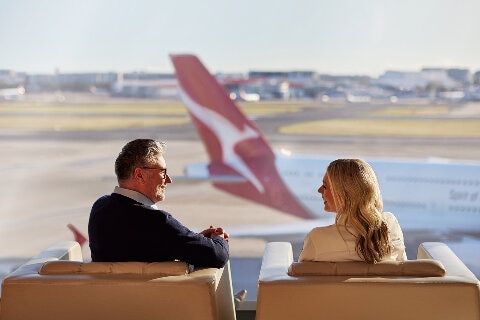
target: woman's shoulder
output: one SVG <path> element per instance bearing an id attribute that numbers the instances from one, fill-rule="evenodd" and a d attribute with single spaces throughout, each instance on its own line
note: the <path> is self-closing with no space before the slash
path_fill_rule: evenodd
<path id="1" fill-rule="evenodd" d="M 399 223 L 397 219 L 393 213 L 389 212 L 383 212 L 383 215 L 386 222 L 392 234 L 397 234 L 401 233 L 401 228 Z"/>
<path id="2" fill-rule="evenodd" d="M 382 214 L 384 219 L 388 222 L 397 222 L 397 219 L 393 213 L 389 212 L 383 212 Z"/>
<path id="3" fill-rule="evenodd" d="M 319 235 L 331 233 L 333 232 L 337 232 L 337 227 L 334 225 L 328 225 L 326 226 L 319 226 L 312 229 L 309 233 L 311 235 Z"/>

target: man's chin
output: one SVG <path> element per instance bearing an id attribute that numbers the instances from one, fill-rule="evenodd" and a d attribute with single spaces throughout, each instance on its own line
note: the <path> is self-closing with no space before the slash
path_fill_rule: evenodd
<path id="1" fill-rule="evenodd" d="M 156 197 L 156 203 L 163 201 L 165 199 L 165 195 L 163 194 Z"/>

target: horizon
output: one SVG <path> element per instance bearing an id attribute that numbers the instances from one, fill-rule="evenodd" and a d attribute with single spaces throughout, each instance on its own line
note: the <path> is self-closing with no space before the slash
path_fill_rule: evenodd
<path id="1" fill-rule="evenodd" d="M 336 77 L 368 77 L 372 79 L 376 79 L 382 76 L 387 72 L 391 71 L 396 72 L 403 72 L 407 73 L 412 72 L 416 72 L 420 73 L 423 69 L 427 69 L 432 68 L 445 70 L 456 69 L 465 69 L 469 71 L 472 77 L 475 73 L 480 73 L 480 70 L 472 70 L 468 68 L 444 67 L 422 67 L 418 70 L 386 70 L 378 75 L 373 76 L 365 74 L 350 74 L 328 73 L 319 72 L 315 70 L 306 70 L 291 69 L 287 70 L 273 69 L 266 70 L 250 69 L 243 72 L 230 72 L 226 71 L 218 72 L 213 72 L 214 76 L 221 75 L 233 75 L 237 74 L 246 75 L 250 72 L 275 72 L 308 71 L 316 72 L 319 76 L 324 75 Z M 117 71 L 113 70 L 107 71 L 97 71 L 93 70 L 79 71 L 61 71 L 32 73 L 19 70 L 5 69 L 0 69 L 1 70 L 12 71 L 16 73 L 23 73 L 29 76 L 33 75 L 36 76 L 52 76 L 56 75 L 81 74 L 107 74 L 111 73 L 116 74 L 120 73 L 125 74 L 132 74 L 136 73 L 141 74 L 153 74 L 176 75 L 173 71 L 171 72 L 142 70 L 122 71 Z"/>
<path id="2" fill-rule="evenodd" d="M 268 0 L 257 1 L 246 0 L 239 4 L 226 3 L 220 0 L 212 0 L 207 4 L 187 1 L 141 0 L 136 2 L 105 0 L 101 1 L 85 0 L 81 2 L 57 0 L 42 2 L 32 0 L 0 1 L 0 69 L 36 74 L 73 73 L 102 72 L 144 72 L 174 73 L 168 54 L 187 52 L 197 55 L 212 73 L 244 73 L 250 70 L 310 70 L 321 74 L 378 76 L 388 70 L 417 71 L 427 67 L 468 69 L 472 72 L 480 71 L 480 21 L 476 15 L 480 10 L 480 2 L 476 0 L 457 1 L 449 0 L 427 0 L 384 3 L 376 0 L 353 2 L 342 0 L 332 3 L 313 0 L 303 0 L 296 3 Z"/>
<path id="3" fill-rule="evenodd" d="M 422 66 L 417 70 L 407 70 L 391 69 L 385 70 L 377 76 L 373 76 L 365 74 L 359 74 L 347 73 L 343 74 L 327 73 L 321 73 L 316 70 L 298 69 L 248 69 L 244 71 L 231 72 L 227 71 L 221 71 L 217 72 L 213 71 L 213 75 L 227 75 L 240 74 L 245 75 L 250 72 L 282 72 L 311 71 L 315 72 L 320 75 L 324 75 L 344 77 L 361 77 L 366 76 L 372 78 L 377 78 L 383 75 L 387 72 L 420 72 L 425 69 L 440 69 L 444 70 L 457 69 L 467 69 L 472 75 L 480 71 L 480 69 L 476 70 L 473 70 L 467 67 L 450 67 Z M 108 71 L 86 70 L 78 71 L 67 71 L 55 70 L 52 72 L 29 72 L 20 70 L 6 69 L 0 69 L 0 71 L 12 71 L 16 73 L 24 73 L 28 75 L 42 75 L 71 74 L 88 74 L 93 73 L 102 74 L 115 73 L 113 74 L 122 73 L 127 73 L 134 74 L 132 73 L 145 74 L 156 74 L 154 73 L 169 75 L 175 75 L 174 71 L 139 70 L 123 71 L 110 70 Z"/>

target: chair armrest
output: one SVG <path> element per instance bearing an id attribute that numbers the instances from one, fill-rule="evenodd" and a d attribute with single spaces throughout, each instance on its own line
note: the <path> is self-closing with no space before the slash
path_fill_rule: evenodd
<path id="1" fill-rule="evenodd" d="M 283 279 L 288 279 L 288 269 L 293 261 L 293 252 L 292 248 L 291 243 L 287 242 L 271 242 L 266 245 L 260 270 L 259 281 L 267 281 Z"/>
<path id="2" fill-rule="evenodd" d="M 58 260 L 83 261 L 83 259 L 81 247 L 78 242 L 74 241 L 63 241 L 54 244 L 45 249 L 35 256 L 32 260 L 48 258 L 55 258 Z"/>
<path id="3" fill-rule="evenodd" d="M 424 242 L 419 245 L 417 255 L 417 259 L 434 259 L 440 261 L 443 265 L 446 271 L 446 276 L 456 276 L 466 278 L 472 281 L 479 281 L 476 277 L 468 268 L 458 257 L 446 244 L 439 242 Z"/>
<path id="4" fill-rule="evenodd" d="M 43 250 L 35 256 L 25 263 L 23 264 L 9 275 L 8 278 L 17 278 L 34 273 L 36 275 L 45 262 L 62 260 L 79 261 L 83 261 L 82 251 L 80 246 L 78 242 L 72 241 L 64 241 L 62 242 L 58 242 Z"/>

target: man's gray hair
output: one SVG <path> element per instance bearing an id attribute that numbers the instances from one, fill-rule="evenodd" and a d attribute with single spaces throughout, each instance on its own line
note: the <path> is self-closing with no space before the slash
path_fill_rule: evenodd
<path id="1" fill-rule="evenodd" d="M 122 149 L 115 162 L 115 172 L 119 181 L 128 179 L 133 173 L 136 167 L 142 167 L 150 165 L 154 163 L 157 156 L 163 154 L 166 150 L 166 142 L 161 142 L 151 139 L 137 139 L 127 143 Z"/>

